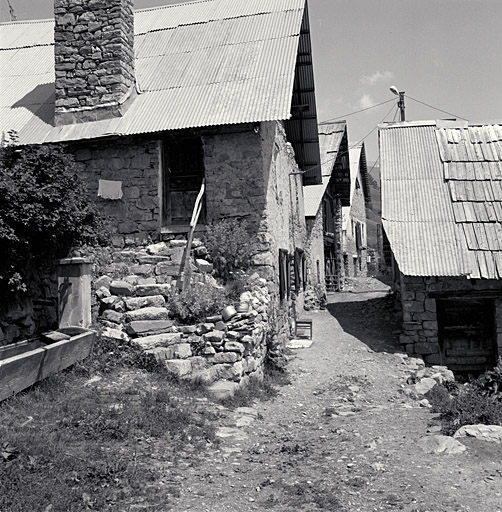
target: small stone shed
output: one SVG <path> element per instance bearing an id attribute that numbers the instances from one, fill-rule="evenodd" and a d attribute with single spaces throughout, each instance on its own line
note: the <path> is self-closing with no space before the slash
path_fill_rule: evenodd
<path id="1" fill-rule="evenodd" d="M 442 364 L 457 372 L 478 372 L 494 366 L 498 357 L 502 356 L 502 125 L 471 125 L 463 121 L 421 121 L 382 125 L 379 132 L 382 190 L 382 213 L 383 225 L 392 250 L 395 284 L 402 300 L 403 326 L 401 341 L 408 353 L 422 355 L 427 364 Z"/>
<path id="2" fill-rule="evenodd" d="M 335 123 L 324 123 L 319 126 L 319 140 L 321 160 L 322 184 L 304 187 L 305 212 L 307 231 L 309 267 L 311 271 L 309 279 L 314 285 L 319 284 L 328 291 L 340 291 L 343 286 L 342 233 L 342 208 L 350 205 L 350 178 L 348 136 L 345 120 Z"/>
<path id="3" fill-rule="evenodd" d="M 279 331 L 287 338 L 292 301 L 291 289 L 296 283 L 295 308 L 301 312 L 304 283 L 289 279 L 290 263 L 305 247 L 306 231 L 303 204 L 303 185 L 321 183 L 317 122 L 308 12 L 305 0 L 242 3 L 231 0 L 211 0 L 133 11 L 133 0 L 55 0 L 54 19 L 0 24 L 3 69 L 0 96 L 0 132 L 16 130 L 21 144 L 63 143 L 74 154 L 89 190 L 107 220 L 115 249 L 133 251 L 158 241 L 171 242 L 186 238 L 196 196 L 205 182 L 204 202 L 196 236 L 201 237 L 207 224 L 227 217 L 245 220 L 249 233 L 248 247 L 254 269 L 269 283 L 273 304 L 277 306 Z M 179 261 L 163 267 L 161 280 L 166 283 L 179 271 Z"/>
<path id="4" fill-rule="evenodd" d="M 367 224 L 366 207 L 371 207 L 371 197 L 369 187 L 365 147 L 363 143 L 350 148 L 349 153 L 350 175 L 350 204 L 342 208 L 342 227 L 343 239 L 342 244 L 344 273 L 345 277 L 367 276 Z"/>

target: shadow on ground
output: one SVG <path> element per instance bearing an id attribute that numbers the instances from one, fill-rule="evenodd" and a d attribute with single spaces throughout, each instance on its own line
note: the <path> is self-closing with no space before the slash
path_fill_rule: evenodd
<path id="1" fill-rule="evenodd" d="M 399 345 L 400 317 L 395 307 L 395 300 L 392 294 L 385 295 L 377 292 L 342 293 L 330 295 L 327 309 L 332 316 L 336 318 L 344 331 L 360 340 L 375 352 L 385 352 L 394 353 L 403 351 Z"/>

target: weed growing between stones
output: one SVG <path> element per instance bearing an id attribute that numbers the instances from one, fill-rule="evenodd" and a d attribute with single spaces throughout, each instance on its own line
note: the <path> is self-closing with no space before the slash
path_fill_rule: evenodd
<path id="1" fill-rule="evenodd" d="M 429 391 L 426 396 L 432 406 L 434 412 L 439 413 L 442 425 L 442 432 L 446 435 L 452 435 L 461 427 L 465 425 L 483 424 L 488 425 L 502 425 L 502 360 L 499 360 L 497 367 L 481 376 L 477 379 L 463 385 L 452 383 L 438 384 Z"/>

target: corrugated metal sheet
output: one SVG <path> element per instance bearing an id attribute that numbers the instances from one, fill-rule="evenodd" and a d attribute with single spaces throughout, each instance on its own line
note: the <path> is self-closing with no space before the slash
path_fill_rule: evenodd
<path id="1" fill-rule="evenodd" d="M 53 108 L 38 108 L 52 103 L 54 90 L 53 21 L 0 24 L 2 74 L 0 80 L 0 106 L 3 114 L 0 123 L 0 131 L 17 130 L 21 143 L 37 143 L 100 137 L 113 134 L 127 135 L 205 126 L 289 119 L 297 54 L 305 0 L 206 0 L 187 4 L 179 4 L 135 12 L 136 54 L 136 77 L 140 92 L 122 118 L 67 127 L 53 127 Z"/>
<path id="2" fill-rule="evenodd" d="M 471 278 L 502 279 L 502 171 L 502 152 L 502 132 L 500 125 L 468 126 L 466 122 L 441 121 L 433 124 L 402 123 L 380 127 L 380 144 L 382 195 L 382 217 L 384 227 L 400 270 L 407 275 L 432 276 L 455 276 L 466 275 Z"/>
<path id="3" fill-rule="evenodd" d="M 336 154 L 339 150 L 343 136 L 346 131 L 346 125 L 345 121 L 340 121 L 342 122 L 319 125 L 319 144 L 321 161 L 322 179 L 322 184 L 303 186 L 304 194 L 305 217 L 316 217 L 324 195 L 331 178 L 332 171 L 336 160 Z"/>

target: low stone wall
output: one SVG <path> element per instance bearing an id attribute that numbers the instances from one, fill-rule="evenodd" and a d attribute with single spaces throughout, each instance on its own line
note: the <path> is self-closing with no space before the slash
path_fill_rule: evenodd
<path id="1" fill-rule="evenodd" d="M 267 351 L 267 343 L 274 338 L 269 320 L 269 312 L 272 308 L 272 297 L 269 290 L 270 283 L 256 273 L 248 278 L 249 290 L 241 295 L 240 302 L 249 304 L 248 311 L 240 312 L 225 321 L 222 315 L 210 316 L 203 322 L 192 325 L 178 325 L 170 312 L 169 295 L 178 272 L 187 241 L 180 239 L 174 239 L 169 242 L 162 242 L 138 248 L 110 252 L 106 257 L 100 255 L 100 264 L 96 261 L 97 274 L 93 282 L 94 294 L 94 318 L 102 326 L 101 335 L 118 342 L 127 341 L 135 343 L 162 363 L 174 375 L 180 378 L 200 381 L 209 386 L 215 394 L 233 393 L 236 388 L 247 383 L 250 378 L 262 378 L 263 366 Z M 213 279 L 204 272 L 211 272 L 213 266 L 206 260 L 195 257 L 196 266 L 192 263 L 192 280 Z M 205 249 L 200 240 L 194 240 L 195 255 L 204 256 Z M 221 307 L 221 312 L 228 304 L 224 303 Z"/>

